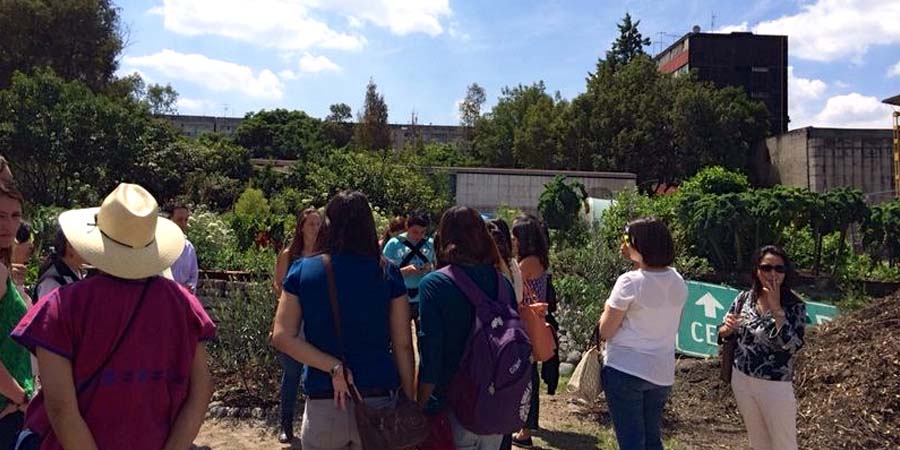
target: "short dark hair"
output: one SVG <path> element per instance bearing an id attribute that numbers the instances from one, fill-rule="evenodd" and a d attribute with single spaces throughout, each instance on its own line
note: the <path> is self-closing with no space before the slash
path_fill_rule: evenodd
<path id="1" fill-rule="evenodd" d="M 509 227 L 505 221 L 501 218 L 494 218 L 496 219 L 491 219 L 487 222 L 488 228 L 502 258 L 508 262 L 512 255 L 511 238 Z"/>
<path id="2" fill-rule="evenodd" d="M 500 266 L 500 255 L 483 219 L 478 212 L 471 208 L 462 206 L 456 206 L 449 209 L 442 215 L 434 241 L 438 268 L 450 265 L 491 265 L 496 267 Z"/>
<path id="3" fill-rule="evenodd" d="M 785 276 L 782 286 L 787 289 L 782 290 L 783 293 L 789 290 L 793 285 L 796 279 L 797 275 L 795 268 L 791 260 L 783 249 L 774 245 L 766 245 L 754 252 L 752 259 L 753 264 L 751 268 L 752 290 L 758 295 L 762 293 L 763 287 L 757 275 L 757 269 L 766 255 L 772 255 L 780 257 L 783 261 L 786 269 Z"/>
<path id="4" fill-rule="evenodd" d="M 519 261 L 531 256 L 537 257 L 545 269 L 549 268 L 549 246 L 547 238 L 547 232 L 540 220 L 535 216 L 528 214 L 523 214 L 516 218 L 513 224 L 512 231 L 512 235 L 516 238 L 517 242 L 516 254 Z"/>
<path id="5" fill-rule="evenodd" d="M 665 223 L 655 218 L 649 217 L 633 221 L 628 224 L 625 232 L 630 242 L 631 247 L 641 254 L 646 265 L 650 267 L 667 267 L 673 264 L 675 257 L 674 239 Z"/>
<path id="6" fill-rule="evenodd" d="M 427 212 L 419 210 L 411 213 L 406 221 L 406 228 L 414 226 L 420 226 L 425 228 L 429 227 L 431 223 L 429 215 Z"/>
<path id="7" fill-rule="evenodd" d="M 33 229 L 31 225 L 27 222 L 22 221 L 16 233 L 15 242 L 20 243 L 31 242 L 33 235 Z"/>
<path id="8" fill-rule="evenodd" d="M 318 236 L 317 248 L 323 252 L 332 254 L 345 253 L 378 258 L 380 254 L 373 215 L 367 197 L 362 192 L 346 190 L 335 195 L 326 206 L 324 222 Z"/>

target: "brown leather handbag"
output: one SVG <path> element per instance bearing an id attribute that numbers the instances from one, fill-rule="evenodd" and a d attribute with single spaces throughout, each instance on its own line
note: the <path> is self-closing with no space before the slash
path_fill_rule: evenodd
<path id="1" fill-rule="evenodd" d="M 734 355 L 737 344 L 737 337 L 733 332 L 732 335 L 724 338 L 719 338 L 720 379 L 726 383 L 730 383 L 731 381 L 735 355 Z M 749 297 L 749 291 L 740 294 L 736 300 L 737 304 L 735 310 L 739 315 L 742 310 L 747 297 Z"/>
<path id="2" fill-rule="evenodd" d="M 349 385 L 351 396 L 354 403 L 354 413 L 363 450 L 406 450 L 413 449 L 428 437 L 429 427 L 425 414 L 417 404 L 406 397 L 401 389 L 394 405 L 376 409 L 366 404 L 354 385 Z M 330 255 L 324 253 L 323 260 L 327 277 L 329 295 L 336 335 L 341 353 L 341 359 L 345 377 L 347 380 L 347 365 L 344 355 L 339 306 L 337 298 L 337 291 L 332 263 Z"/>

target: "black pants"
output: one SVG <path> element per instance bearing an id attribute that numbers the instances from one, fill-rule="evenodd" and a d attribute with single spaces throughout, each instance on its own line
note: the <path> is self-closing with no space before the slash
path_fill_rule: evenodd
<path id="1" fill-rule="evenodd" d="M 12 449 L 16 441 L 17 435 L 22 428 L 24 423 L 24 414 L 21 412 L 16 412 L 0 418 L 0 450 Z"/>

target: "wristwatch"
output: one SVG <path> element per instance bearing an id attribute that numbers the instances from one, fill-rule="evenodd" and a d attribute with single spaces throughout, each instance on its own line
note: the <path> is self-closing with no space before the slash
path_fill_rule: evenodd
<path id="1" fill-rule="evenodd" d="M 338 374 L 342 367 L 342 363 L 339 362 L 332 367 L 330 371 L 330 375 L 333 379 Z"/>

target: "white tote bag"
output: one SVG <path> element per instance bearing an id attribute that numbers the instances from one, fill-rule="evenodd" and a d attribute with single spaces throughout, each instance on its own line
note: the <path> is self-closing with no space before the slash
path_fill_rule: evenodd
<path id="1" fill-rule="evenodd" d="M 576 367 L 567 386 L 567 391 L 575 396 L 584 400 L 592 404 L 597 398 L 601 391 L 600 379 L 602 366 L 601 362 L 602 354 L 598 347 L 594 346 L 584 353 L 581 360 Z"/>

